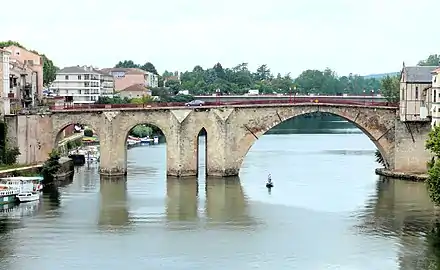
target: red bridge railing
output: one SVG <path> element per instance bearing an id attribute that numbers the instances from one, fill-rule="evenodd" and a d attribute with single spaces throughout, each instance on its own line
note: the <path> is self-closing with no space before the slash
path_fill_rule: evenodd
<path id="1" fill-rule="evenodd" d="M 242 105 L 253 105 L 298 104 L 310 103 L 317 104 L 326 104 L 347 105 L 370 106 L 398 107 L 398 103 L 392 103 L 381 101 L 369 100 L 363 101 L 355 101 L 343 99 L 310 97 L 303 97 L 299 98 L 297 97 L 290 100 L 256 100 L 242 101 L 220 102 L 205 102 L 204 106 L 222 106 L 233 105 L 237 106 Z M 81 110 L 87 110 L 92 109 L 96 110 L 103 109 L 115 109 L 156 108 L 179 107 L 185 107 L 185 102 L 162 102 L 164 103 L 154 102 L 156 103 L 136 104 L 93 104 L 71 105 L 70 104 L 50 106 L 50 111 Z"/>

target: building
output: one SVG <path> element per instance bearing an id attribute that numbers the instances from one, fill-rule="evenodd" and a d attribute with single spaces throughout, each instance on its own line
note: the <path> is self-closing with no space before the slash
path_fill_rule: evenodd
<path id="1" fill-rule="evenodd" d="M 1 63 L 0 65 L 1 81 L 0 85 L 1 101 L 1 115 L 10 114 L 20 110 L 23 108 L 29 108 L 35 105 L 38 98 L 37 88 L 38 86 L 38 74 L 35 70 L 32 62 L 22 62 L 16 58 L 11 57 L 12 53 L 10 50 L 0 49 L 0 59 Z"/>
<path id="2" fill-rule="evenodd" d="M 431 94 L 432 92 L 432 99 L 431 97 L 432 103 L 431 113 L 432 115 L 432 122 L 431 122 L 433 127 L 440 124 L 440 68 L 439 68 L 432 70 L 432 89 Z"/>
<path id="3" fill-rule="evenodd" d="M 114 93 L 114 80 L 112 76 L 104 73 L 90 66 L 74 66 L 70 67 L 65 67 L 57 73 L 55 81 L 51 85 L 50 90 L 56 95 L 65 97 L 65 102 L 76 104 L 94 103 L 102 96 L 112 97 Z"/>
<path id="4" fill-rule="evenodd" d="M 2 49 L 0 49 L 0 104 L 0 114 L 4 115 L 10 113 L 10 104 L 8 96 L 9 92 L 9 88 L 10 84 L 9 79 L 9 62 L 10 52 Z"/>
<path id="5" fill-rule="evenodd" d="M 431 72 L 438 67 L 436 66 L 414 66 L 408 67 L 404 64 L 401 72 L 400 83 L 400 107 L 399 114 L 401 121 L 432 121 L 428 118 L 431 116 L 432 95 L 431 93 L 432 81 L 432 76 Z"/>
<path id="6" fill-rule="evenodd" d="M 119 92 L 119 96 L 122 98 L 130 98 L 128 99 L 137 98 L 141 98 L 147 96 L 151 96 L 151 90 L 150 90 L 142 84 L 134 84 L 120 91 Z"/>
<path id="7" fill-rule="evenodd" d="M 14 45 L 9 46 L 2 49 L 9 51 L 11 53 L 10 57 L 10 61 L 22 64 L 22 65 L 26 65 L 29 70 L 35 74 L 34 76 L 35 78 L 34 83 L 36 86 L 34 91 L 36 97 L 40 99 L 42 97 L 43 87 L 43 59 L 40 55 L 35 52 L 30 51 Z"/>
<path id="8" fill-rule="evenodd" d="M 148 72 L 138 68 L 108 68 L 100 70 L 106 74 L 110 74 L 114 77 L 115 83 L 115 87 L 116 93 L 130 86 L 137 84 L 141 84 L 149 88 L 153 88 L 158 87 L 158 75 L 150 72 Z"/>

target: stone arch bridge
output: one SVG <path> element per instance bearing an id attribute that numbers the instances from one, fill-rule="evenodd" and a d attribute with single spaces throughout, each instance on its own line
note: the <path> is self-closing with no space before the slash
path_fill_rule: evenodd
<path id="1" fill-rule="evenodd" d="M 238 174 L 244 158 L 251 147 L 264 133 L 281 122 L 300 115 L 317 112 L 327 112 L 341 117 L 353 123 L 367 135 L 380 151 L 390 169 L 405 172 L 424 172 L 429 155 L 424 148 L 424 141 L 431 125 L 422 123 L 404 124 L 397 119 L 397 108 L 389 107 L 308 103 L 302 104 L 241 105 L 233 106 L 208 106 L 193 108 L 184 107 L 164 108 L 137 108 L 72 110 L 54 111 L 48 115 L 34 116 L 34 121 L 38 122 L 40 134 L 35 134 L 40 138 L 38 142 L 39 159 L 44 160 L 50 150 L 55 147 L 59 132 L 68 125 L 75 123 L 88 124 L 99 134 L 101 152 L 100 171 L 102 175 L 116 175 L 127 174 L 127 164 L 126 139 L 130 129 L 139 124 L 151 124 L 161 129 L 166 137 L 167 143 L 167 174 L 174 176 L 197 176 L 197 148 L 199 131 L 204 128 L 207 133 L 207 175 L 218 176 L 233 176 Z M 19 133 L 19 125 L 15 123 L 17 133 Z"/>

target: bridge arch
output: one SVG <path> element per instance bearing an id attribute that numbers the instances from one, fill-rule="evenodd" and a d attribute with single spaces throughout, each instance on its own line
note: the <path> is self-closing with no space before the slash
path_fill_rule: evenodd
<path id="1" fill-rule="evenodd" d="M 247 134 L 238 140 L 237 147 L 238 149 L 236 159 L 238 163 L 237 166 L 238 171 L 242 167 L 243 161 L 250 149 L 259 138 L 274 127 L 286 121 L 299 116 L 311 114 L 319 112 L 323 112 L 340 117 L 355 125 L 358 128 L 372 141 L 383 157 L 387 168 L 392 168 L 394 165 L 394 132 L 395 108 L 354 106 L 346 106 L 322 105 L 309 105 L 286 108 L 274 108 L 274 110 L 268 110 L 261 114 L 258 110 L 254 112 L 256 121 L 251 120 L 244 124 L 244 128 Z"/>
<path id="2" fill-rule="evenodd" d="M 99 115 L 95 113 L 91 112 L 89 114 L 85 114 L 81 112 L 73 112 L 69 114 L 54 114 L 50 116 L 52 119 L 52 136 L 53 148 L 56 148 L 60 139 L 61 133 L 69 126 L 73 124 L 77 124 L 86 125 L 97 133 L 99 140 L 102 133 L 100 119 Z"/>

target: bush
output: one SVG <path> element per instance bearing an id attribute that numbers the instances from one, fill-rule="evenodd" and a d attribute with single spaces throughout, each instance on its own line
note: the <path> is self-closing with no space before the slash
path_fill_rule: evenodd
<path id="1" fill-rule="evenodd" d="M 57 173 L 61 166 L 59 162 L 60 156 L 57 150 L 52 150 L 47 161 L 43 164 L 41 171 L 41 173 L 44 179 L 44 183 L 49 183 L 53 182 L 55 174 Z"/>
<path id="2" fill-rule="evenodd" d="M 93 137 L 93 131 L 90 129 L 85 129 L 84 132 L 84 136 L 89 137 Z"/>
<path id="3" fill-rule="evenodd" d="M 5 149 L 3 159 L 3 164 L 10 165 L 12 165 L 16 163 L 17 162 L 17 158 L 20 154 L 19 148 L 17 147 L 13 147 L 15 148 L 9 148 Z"/>
<path id="4" fill-rule="evenodd" d="M 428 178 L 426 181 L 427 186 L 430 198 L 436 205 L 440 205 L 440 160 L 437 159 L 434 163 L 432 167 L 428 170 Z"/>
<path id="5" fill-rule="evenodd" d="M 440 158 L 439 160 L 440 154 L 440 126 L 436 126 L 428 133 L 428 138 L 425 145 L 426 149 L 431 151 L 430 152 L 434 155 L 431 161 L 427 163 L 428 169 L 428 178 L 426 181 L 427 186 L 430 198 L 436 205 L 440 205 Z"/>

